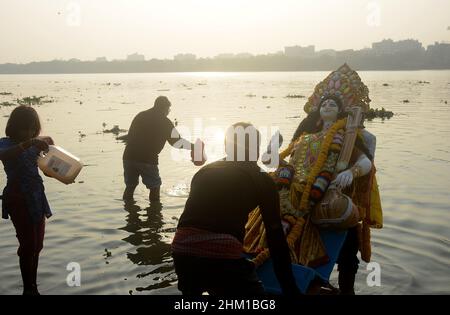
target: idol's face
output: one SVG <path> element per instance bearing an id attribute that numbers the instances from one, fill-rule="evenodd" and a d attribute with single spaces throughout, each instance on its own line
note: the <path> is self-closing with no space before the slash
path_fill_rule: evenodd
<path id="1" fill-rule="evenodd" d="M 338 111 L 339 113 L 339 108 L 336 102 L 332 99 L 327 99 L 321 104 L 320 111 L 320 115 L 323 121 L 334 121 L 337 119 Z"/>

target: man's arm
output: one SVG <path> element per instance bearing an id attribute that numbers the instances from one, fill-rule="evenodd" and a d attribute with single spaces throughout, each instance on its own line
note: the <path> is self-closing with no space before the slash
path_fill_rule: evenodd
<path id="1" fill-rule="evenodd" d="M 171 146 L 172 146 L 179 149 L 193 150 L 194 146 L 192 143 L 185 139 L 181 137 L 181 136 L 178 131 L 172 123 L 171 124 L 171 132 L 167 140 Z"/>
<path id="2" fill-rule="evenodd" d="M 273 262 L 274 270 L 283 292 L 286 295 L 291 295 L 300 294 L 293 275 L 289 250 L 282 227 L 280 215 L 279 196 L 274 184 L 269 177 L 264 178 L 264 183 L 262 186 L 260 208 L 267 235 L 267 240 L 271 257 Z"/>

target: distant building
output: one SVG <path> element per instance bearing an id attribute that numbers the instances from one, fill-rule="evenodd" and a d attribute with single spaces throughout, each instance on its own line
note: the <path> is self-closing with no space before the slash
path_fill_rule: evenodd
<path id="1" fill-rule="evenodd" d="M 145 61 L 145 56 L 137 53 L 133 53 L 135 54 L 128 55 L 126 60 L 129 61 Z"/>
<path id="2" fill-rule="evenodd" d="M 441 43 L 435 42 L 435 44 L 433 45 L 428 45 L 426 53 L 428 58 L 434 62 L 432 63 L 438 63 L 443 64 L 450 65 L 450 44 L 448 43 Z"/>
<path id="3" fill-rule="evenodd" d="M 317 56 L 328 56 L 335 57 L 336 55 L 336 51 L 332 49 L 323 49 L 325 50 L 321 50 L 316 53 Z"/>
<path id="4" fill-rule="evenodd" d="M 240 53 L 236 55 L 235 54 L 235 58 L 242 59 L 252 58 L 253 56 L 252 54 L 248 53 Z"/>
<path id="5" fill-rule="evenodd" d="M 372 52 L 379 55 L 393 54 L 409 52 L 424 52 L 424 48 L 421 43 L 417 40 L 408 39 L 395 42 L 391 39 L 387 39 L 380 42 L 372 43 Z"/>
<path id="6" fill-rule="evenodd" d="M 95 62 L 107 62 L 108 61 L 106 57 L 97 57 L 95 60 Z"/>
<path id="7" fill-rule="evenodd" d="M 336 53 L 336 57 L 345 58 L 350 58 L 355 54 L 355 50 L 351 49 L 347 49 L 349 50 L 337 51 Z"/>
<path id="8" fill-rule="evenodd" d="M 197 59 L 196 55 L 187 53 L 189 54 L 178 54 L 174 56 L 174 60 L 177 61 L 195 61 Z"/>
<path id="9" fill-rule="evenodd" d="M 297 46 L 285 47 L 285 48 L 284 52 L 287 57 L 314 57 L 315 53 L 315 46 L 311 45 L 306 47 Z"/>
<path id="10" fill-rule="evenodd" d="M 223 53 L 218 55 L 214 58 L 217 59 L 231 59 L 235 58 L 235 55 L 230 53 Z"/>

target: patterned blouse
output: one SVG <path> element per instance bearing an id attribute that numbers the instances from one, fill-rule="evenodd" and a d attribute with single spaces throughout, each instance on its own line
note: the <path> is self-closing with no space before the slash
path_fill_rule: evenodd
<path id="1" fill-rule="evenodd" d="M 20 154 L 17 158 L 11 159 L 3 160 L 4 169 L 7 176 L 7 184 L 3 191 L 2 214 L 2 218 L 8 219 L 9 215 L 15 209 L 9 208 L 8 196 L 10 195 L 14 187 L 18 187 L 25 201 L 30 214 L 31 219 L 36 223 L 41 221 L 44 216 L 48 218 L 52 215 L 46 196 L 42 178 L 39 174 L 37 162 L 39 151 L 36 147 L 32 146 Z M 0 151 L 13 147 L 16 143 L 8 138 L 0 138 Z"/>

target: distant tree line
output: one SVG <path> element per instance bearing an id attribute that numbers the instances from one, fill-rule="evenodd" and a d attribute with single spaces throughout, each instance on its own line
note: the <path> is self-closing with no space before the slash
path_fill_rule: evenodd
<path id="1" fill-rule="evenodd" d="M 358 70 L 411 70 L 434 69 L 450 69 L 450 55 L 437 58 L 425 53 L 408 52 L 385 55 L 370 54 L 363 51 L 340 52 L 335 56 L 324 55 L 312 57 L 289 57 L 283 54 L 261 55 L 242 58 L 203 58 L 191 60 L 161 60 L 155 59 L 144 61 L 87 61 L 71 60 L 67 61 L 59 60 L 44 62 L 33 62 L 26 64 L 0 64 L 0 74 L 40 74 L 63 73 L 134 73 L 157 72 L 209 72 L 213 71 L 228 72 L 250 71 L 254 72 L 261 71 L 330 71 L 336 69 L 345 62 Z"/>

